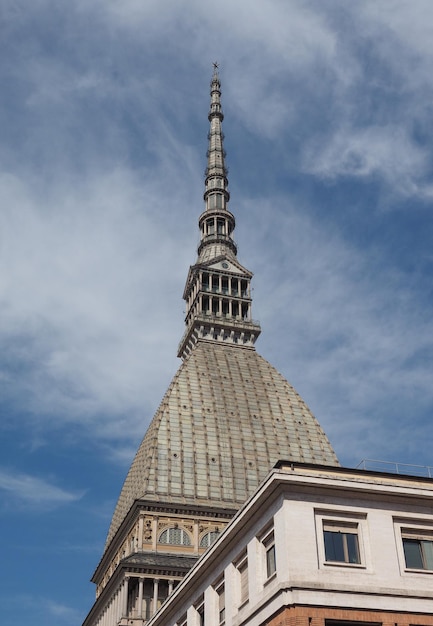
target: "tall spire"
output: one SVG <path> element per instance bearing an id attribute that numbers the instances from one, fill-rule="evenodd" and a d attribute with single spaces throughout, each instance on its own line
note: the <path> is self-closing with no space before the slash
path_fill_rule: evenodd
<path id="1" fill-rule="evenodd" d="M 185 359 L 198 341 L 225 343 L 245 348 L 254 348 L 255 341 L 261 331 L 259 324 L 251 319 L 251 293 L 250 282 L 253 275 L 237 261 L 237 246 L 232 236 L 235 226 L 235 217 L 227 208 L 230 199 L 223 141 L 222 122 L 224 118 L 221 103 L 221 85 L 218 72 L 218 63 L 213 63 L 214 69 L 210 87 L 210 108 L 208 116 L 210 127 L 208 138 L 207 165 L 205 172 L 204 210 L 199 218 L 200 240 L 196 264 L 190 267 L 183 296 L 186 303 L 186 330 L 179 346 L 178 355 Z"/>
<path id="2" fill-rule="evenodd" d="M 199 225 L 201 232 L 201 241 L 198 251 L 199 257 L 207 246 L 212 245 L 207 251 L 206 258 L 218 253 L 219 249 L 212 244 L 226 244 L 235 256 L 237 252 L 236 245 L 231 236 L 235 226 L 234 216 L 228 211 L 227 207 L 230 197 L 228 189 L 227 169 L 225 165 L 225 152 L 223 146 L 222 122 L 224 118 L 221 103 L 221 85 L 218 73 L 218 64 L 214 62 L 214 70 L 210 87 L 210 108 L 208 116 L 210 127 L 208 138 L 207 165 L 205 172 L 205 190 L 204 194 L 205 210 L 200 218 Z M 211 217 L 215 218 L 212 223 Z"/>

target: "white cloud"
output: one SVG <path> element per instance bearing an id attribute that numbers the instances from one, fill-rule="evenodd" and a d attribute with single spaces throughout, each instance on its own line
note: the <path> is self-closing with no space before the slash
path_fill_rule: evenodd
<path id="1" fill-rule="evenodd" d="M 71 419 L 86 422 L 92 413 L 97 421 L 103 412 L 129 415 L 157 401 L 144 395 L 157 383 L 155 361 L 174 360 L 175 347 L 182 331 L 181 287 L 188 261 L 193 258 L 193 247 L 183 250 L 182 241 L 187 235 L 175 215 L 172 223 L 167 223 L 164 213 L 172 200 L 160 187 L 159 179 L 140 184 L 125 171 L 116 171 L 76 188 L 66 185 L 52 191 L 52 197 L 43 198 L 16 178 L 5 176 L 0 179 L 0 193 L 5 209 L 0 219 L 2 236 L 0 258 L 4 270 L 0 283 L 2 360 L 4 394 L 15 393 L 17 402 L 26 402 L 26 408 L 34 414 L 43 413 L 55 421 Z M 173 326 L 171 311 L 178 308 L 178 326 Z M 181 202 L 182 193 L 178 186 L 177 197 Z M 145 356 L 152 354 L 152 362 Z"/>
<path id="2" fill-rule="evenodd" d="M 71 492 L 56 486 L 38 477 L 9 470 L 0 469 L 0 490 L 13 497 L 14 501 L 37 507 L 56 506 L 73 502 L 81 499 L 83 493 Z"/>
<path id="3" fill-rule="evenodd" d="M 424 184 L 423 179 L 428 170 L 430 154 L 427 149 L 415 144 L 405 129 L 395 125 L 386 125 L 382 126 L 369 126 L 363 129 L 341 128 L 326 142 L 313 139 L 305 148 L 304 157 L 304 167 L 306 171 L 323 178 L 334 179 L 343 176 L 362 178 L 375 177 L 386 182 L 396 194 L 409 197 L 418 196 L 432 197 L 432 189 L 430 184 Z"/>
<path id="4" fill-rule="evenodd" d="M 5 606 L 10 607 L 15 611 L 19 611 L 21 615 L 35 623 L 39 623 L 50 624 L 55 623 L 52 619 L 61 620 L 61 624 L 77 624 L 81 622 L 83 618 L 82 611 L 53 599 L 40 595 L 21 594 L 4 597 L 3 602 Z"/>
<path id="5" fill-rule="evenodd" d="M 52 615 L 61 619 L 65 622 L 70 623 L 76 623 L 75 620 L 81 617 L 80 613 L 72 607 L 62 604 L 52 600 L 47 600 L 46 605 L 48 612 Z"/>
<path id="6" fill-rule="evenodd" d="M 386 3 L 375 2 L 374 0 L 367 0 L 366 2 L 360 3 L 356 9 L 369 25 L 372 31 L 382 29 L 382 36 L 385 43 L 397 43 L 412 51 L 417 57 L 419 69 L 425 70 L 433 53 L 433 8 L 430 0 L 417 0 L 416 4 L 410 3 L 405 0 L 391 0 Z M 399 66 L 399 57 L 397 53 L 393 59 L 386 59 Z M 395 40 L 390 39 L 390 35 L 395 35 Z M 403 64 L 402 71 L 408 68 Z M 412 69 L 416 70 L 415 65 Z"/>

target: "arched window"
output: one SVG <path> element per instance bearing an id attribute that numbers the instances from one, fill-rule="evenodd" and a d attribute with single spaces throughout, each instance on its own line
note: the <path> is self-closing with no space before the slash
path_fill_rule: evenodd
<path id="1" fill-rule="evenodd" d="M 181 528 L 175 527 L 170 527 L 162 532 L 159 538 L 159 543 L 163 544 L 178 545 L 190 546 L 191 542 L 190 538 L 187 532 Z"/>
<path id="2" fill-rule="evenodd" d="M 201 539 L 200 542 L 200 547 L 208 547 L 213 544 L 220 534 L 219 531 L 214 531 L 206 533 Z"/>

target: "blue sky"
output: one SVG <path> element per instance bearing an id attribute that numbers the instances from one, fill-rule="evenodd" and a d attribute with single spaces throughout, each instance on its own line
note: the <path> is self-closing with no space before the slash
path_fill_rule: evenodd
<path id="1" fill-rule="evenodd" d="M 0 426 L 1 430 L 0 505 L 3 580 L 0 593 L 3 623 L 45 625 L 80 624 L 94 600 L 94 586 L 88 582 L 100 558 L 114 505 L 132 457 L 179 363 L 175 355 L 183 330 L 183 287 L 189 265 L 195 261 L 203 190 L 210 78 L 214 59 L 220 62 L 231 197 L 240 261 L 255 273 L 253 315 L 263 326 L 257 350 L 281 371 L 303 396 L 328 434 L 343 465 L 354 467 L 364 458 L 433 466 L 431 453 L 433 393 L 432 241 L 433 167 L 433 4 L 428 0 L 295 1 L 111 0 L 0 0 Z"/>

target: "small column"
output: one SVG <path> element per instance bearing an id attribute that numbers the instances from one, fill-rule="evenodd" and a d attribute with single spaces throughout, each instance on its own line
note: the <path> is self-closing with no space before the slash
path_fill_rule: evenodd
<path id="1" fill-rule="evenodd" d="M 194 551 L 197 555 L 199 552 L 199 520 L 194 520 L 193 529 L 193 537 Z"/>
<path id="2" fill-rule="evenodd" d="M 173 591 L 174 582 L 173 580 L 169 580 L 168 583 L 168 595 L 172 595 L 171 594 Z"/>
<path id="3" fill-rule="evenodd" d="M 155 517 L 152 521 L 152 550 L 156 552 L 157 546 L 157 539 L 158 521 L 158 517 Z"/>
<path id="4" fill-rule="evenodd" d="M 144 584 L 143 578 L 139 578 L 139 582 L 138 601 L 138 612 L 137 614 L 138 618 L 142 618 L 143 598 L 143 582 Z"/>
<path id="5" fill-rule="evenodd" d="M 109 609 L 109 622 L 110 626 L 114 623 L 113 613 L 114 603 L 114 599 L 112 598 L 110 602 Z"/>
<path id="6" fill-rule="evenodd" d="M 153 613 L 151 614 L 155 614 L 158 608 L 158 593 L 159 579 L 154 579 L 153 599 Z"/>
<path id="7" fill-rule="evenodd" d="M 129 577 L 125 577 L 122 587 L 122 613 L 121 617 L 127 617 L 128 609 L 128 589 Z"/>
<path id="8" fill-rule="evenodd" d="M 138 542 L 137 547 L 140 552 L 143 548 L 143 544 L 144 524 L 144 519 L 143 514 L 139 516 L 138 537 Z"/>
<path id="9" fill-rule="evenodd" d="M 120 618 L 119 603 L 119 590 L 116 590 L 114 598 L 114 612 L 115 620 L 116 624 L 118 622 Z"/>

